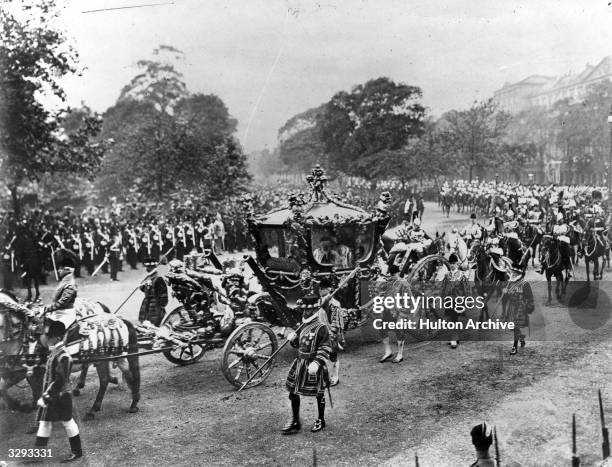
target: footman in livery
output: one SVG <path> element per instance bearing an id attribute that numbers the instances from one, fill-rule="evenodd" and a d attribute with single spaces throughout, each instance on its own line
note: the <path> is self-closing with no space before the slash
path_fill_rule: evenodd
<path id="1" fill-rule="evenodd" d="M 300 396 L 316 397 L 318 412 L 318 417 L 310 431 L 315 432 L 321 431 L 326 425 L 324 416 L 325 408 L 325 389 L 329 387 L 329 381 L 328 370 L 325 363 L 330 358 L 331 348 L 331 341 L 328 327 L 319 316 L 319 310 L 324 313 L 320 308 L 319 299 L 316 295 L 305 295 L 298 304 L 302 311 L 302 324 L 299 334 L 291 333 L 289 340 L 292 346 L 298 348 L 299 355 L 292 363 L 286 382 L 292 409 L 292 417 L 282 430 L 283 434 L 295 433 L 301 429 L 301 424 L 299 416 L 300 402 Z"/>

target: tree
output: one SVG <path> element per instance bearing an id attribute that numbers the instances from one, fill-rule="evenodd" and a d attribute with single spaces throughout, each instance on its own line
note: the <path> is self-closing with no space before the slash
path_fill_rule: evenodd
<path id="1" fill-rule="evenodd" d="M 317 125 L 331 166 L 346 173 L 370 178 L 369 172 L 363 169 L 367 164 L 357 163 L 364 158 L 369 158 L 385 151 L 395 151 L 401 149 L 410 138 L 419 136 L 423 130 L 423 120 L 425 116 L 425 109 L 419 102 L 422 95 L 420 88 L 400 83 L 398 84 L 385 77 L 368 81 L 364 84 L 354 87 L 350 93 L 342 91 L 334 95 L 318 118 Z"/>
<path id="2" fill-rule="evenodd" d="M 2 155 L 0 171 L 9 188 L 15 213 L 20 214 L 19 188 L 27 181 L 35 181 L 45 174 L 64 173 L 92 177 L 99 165 L 107 145 L 103 142 L 92 140 L 101 129 L 101 120 L 96 114 L 87 114 L 76 127 L 72 121 L 70 132 L 64 128 L 70 109 L 49 110 L 40 102 L 39 97 L 44 96 L 65 102 L 65 94 L 60 84 L 61 77 L 77 72 L 77 53 L 67 44 L 63 33 L 52 26 L 52 21 L 59 13 L 54 0 L 39 0 L 33 5 L 28 2 L 19 2 L 12 11 L 8 8 L 0 9 L 0 149 Z"/>
<path id="3" fill-rule="evenodd" d="M 444 115 L 441 123 L 443 130 L 444 144 L 454 156 L 457 163 L 463 165 L 468 171 L 469 179 L 472 180 L 474 169 L 478 167 L 480 171 L 499 162 L 499 151 L 510 117 L 507 113 L 498 112 L 494 101 L 490 100 L 474 103 L 470 109 L 462 111 L 453 110 Z"/>
<path id="4" fill-rule="evenodd" d="M 308 172 L 315 164 L 320 163 L 327 165 L 326 152 L 325 146 L 322 140 L 321 130 L 318 124 L 318 121 L 325 109 L 325 104 L 308 110 L 294 116 L 285 123 L 278 132 L 280 158 L 285 165 L 289 167 L 294 171 L 301 173 Z"/>
<path id="5" fill-rule="evenodd" d="M 153 52 L 157 60 L 142 60 L 137 63 L 141 71 L 123 89 L 116 104 L 106 111 L 103 134 L 114 139 L 115 143 L 104 162 L 103 169 L 98 185 L 103 195 L 137 193 L 161 201 L 178 190 L 197 190 L 203 197 L 218 198 L 239 189 L 248 177 L 245 159 L 240 146 L 233 136 L 236 130 L 237 124 L 222 100 L 215 95 L 191 94 L 182 79 L 173 62 L 182 57 L 182 52 L 169 46 L 161 46 Z"/>

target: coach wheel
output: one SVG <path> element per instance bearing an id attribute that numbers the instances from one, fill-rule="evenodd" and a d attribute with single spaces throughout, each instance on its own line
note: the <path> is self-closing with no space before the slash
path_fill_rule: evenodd
<path id="1" fill-rule="evenodd" d="M 179 347 L 163 352 L 166 359 L 172 363 L 179 365 L 187 365 L 195 363 L 202 358 L 205 352 L 205 348 L 198 344 L 187 344 L 189 345 Z M 163 319 L 162 324 L 174 329 L 184 329 L 195 328 L 195 324 L 183 306 L 180 306 L 173 310 Z"/>
<path id="2" fill-rule="evenodd" d="M 221 369 L 226 379 L 237 388 L 249 388 L 260 384 L 268 377 L 275 363 L 271 360 L 278 347 L 276 335 L 269 326 L 259 323 L 247 323 L 235 330 L 228 339 L 223 349 L 223 354 L 221 362 Z M 252 377 L 254 378 L 245 386 L 243 385 Z"/>

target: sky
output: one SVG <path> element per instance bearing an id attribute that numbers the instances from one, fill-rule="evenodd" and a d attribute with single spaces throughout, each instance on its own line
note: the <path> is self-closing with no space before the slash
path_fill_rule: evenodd
<path id="1" fill-rule="evenodd" d="M 447 110 L 468 108 L 474 101 L 487 99 L 506 82 L 516 82 L 532 74 L 559 75 L 569 72 L 580 72 L 587 63 L 596 64 L 605 56 L 612 55 L 612 2 L 608 0 L 534 0 L 521 2 L 509 0 L 333 0 L 65 0 L 66 6 L 58 21 L 78 51 L 82 74 L 64 80 L 70 105 L 85 104 L 100 112 L 114 104 L 122 87 L 138 72 L 137 60 L 152 58 L 152 51 L 162 43 L 183 50 L 185 57 L 178 67 L 191 91 L 219 95 L 238 122 L 237 135 L 246 151 L 276 147 L 278 129 L 292 116 L 328 101 L 335 93 L 381 76 L 422 88 L 423 102 L 435 117 Z M 90 11 L 165 2 L 172 4 L 102 11 Z"/>

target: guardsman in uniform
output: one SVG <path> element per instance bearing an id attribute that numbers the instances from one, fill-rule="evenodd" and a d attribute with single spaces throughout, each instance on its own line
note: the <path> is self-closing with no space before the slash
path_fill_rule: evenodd
<path id="1" fill-rule="evenodd" d="M 141 305 L 138 318 L 139 322 L 147 321 L 151 322 L 154 326 L 159 326 L 165 315 L 165 307 L 168 302 L 168 293 L 167 286 L 163 278 L 158 275 L 157 267 L 158 263 L 154 260 L 150 258 L 145 258 L 144 263 L 147 273 L 144 283 L 140 286 L 140 290 L 144 293 L 144 298 Z"/>
<path id="2" fill-rule="evenodd" d="M 95 245 L 93 237 L 89 227 L 85 226 L 82 234 L 81 243 L 83 246 L 83 263 L 89 275 L 93 273 L 95 269 Z"/>
<path id="3" fill-rule="evenodd" d="M 572 267 L 571 265 L 570 250 L 570 240 L 569 236 L 570 230 L 569 226 L 565 222 L 564 216 L 562 212 L 558 212 L 556 215 L 556 223 L 552 228 L 552 236 L 557 240 L 559 249 L 562 259 L 563 266 L 567 270 L 568 278 L 571 277 L 570 271 Z M 539 272 L 543 273 L 543 267 Z"/>
<path id="4" fill-rule="evenodd" d="M 525 347 L 525 335 L 522 331 L 529 326 L 529 315 L 534 311 L 534 300 L 532 290 L 530 284 L 523 279 L 510 283 L 503 297 L 502 305 L 509 318 L 508 319 L 514 323 L 514 342 L 510 354 L 513 355 L 517 353 L 517 349 L 519 342 L 521 347 Z"/>
<path id="5" fill-rule="evenodd" d="M 319 299 L 316 295 L 308 295 L 297 301 L 302 313 L 302 323 L 299 335 L 294 332 L 289 334 L 288 339 L 292 346 L 298 348 L 298 356 L 293 362 L 290 368 L 286 383 L 292 410 L 292 417 L 282 429 L 282 434 L 290 434 L 298 432 L 301 428 L 299 413 L 300 405 L 300 396 L 316 397 L 318 412 L 318 417 L 311 429 L 312 433 L 320 431 L 326 426 L 324 415 L 325 407 L 325 390 L 329 385 L 329 378 L 326 363 L 332 350 L 328 326 L 324 324 L 319 315 L 320 308 Z"/>
<path id="6" fill-rule="evenodd" d="M 44 392 L 38 403 L 41 413 L 40 421 L 35 442 L 35 448 L 46 448 L 52 431 L 53 422 L 61 421 L 67 434 L 71 450 L 71 455 L 61 462 L 69 462 L 83 457 L 80 435 L 78 427 L 72 416 L 72 403 L 70 383 L 70 377 L 72 361 L 63 341 L 63 337 L 66 331 L 65 325 L 58 321 L 52 321 L 46 334 L 46 340 L 49 345 L 50 354 L 47 359 L 43 388 Z"/>
<path id="7" fill-rule="evenodd" d="M 186 245 L 186 234 L 184 226 L 182 223 L 178 223 L 178 225 L 174 229 L 174 234 L 175 244 L 174 242 L 175 249 L 176 259 L 183 261 L 187 248 Z"/>
<path id="8" fill-rule="evenodd" d="M 121 238 L 117 230 L 113 229 L 111 233 L 111 240 L 108 251 L 110 267 L 110 277 L 112 281 L 118 281 L 117 275 L 119 271 L 121 251 L 122 247 L 121 242 Z"/>
<path id="9" fill-rule="evenodd" d="M 13 290 L 13 278 L 15 266 L 15 256 L 13 248 L 13 245 L 17 237 L 10 232 L 6 232 L 1 239 L 3 243 L 0 243 L 0 264 L 2 279 L 2 287 L 6 290 Z"/>
<path id="10" fill-rule="evenodd" d="M 138 255 L 138 236 L 134 230 L 133 226 L 129 225 L 123 230 L 123 240 L 122 242 L 125 246 L 126 252 L 125 256 L 127 262 L 133 270 L 137 269 Z"/>
<path id="11" fill-rule="evenodd" d="M 493 436 L 489 427 L 484 423 L 472 427 L 471 434 L 472 442 L 476 450 L 477 460 L 469 467 L 497 467 L 497 462 L 490 456 L 489 451 L 490 447 L 493 442 Z"/>
<path id="12" fill-rule="evenodd" d="M 471 213 L 470 218 L 471 222 L 469 226 L 467 226 L 461 231 L 461 235 L 466 241 L 468 248 L 470 247 L 474 241 L 481 241 L 483 237 L 483 233 L 484 229 L 477 221 L 477 217 L 475 213 Z"/>

